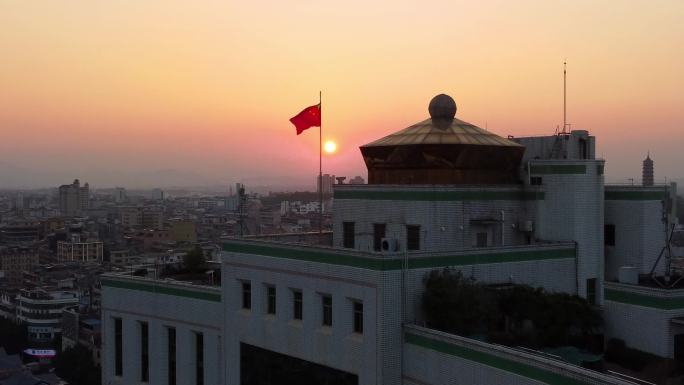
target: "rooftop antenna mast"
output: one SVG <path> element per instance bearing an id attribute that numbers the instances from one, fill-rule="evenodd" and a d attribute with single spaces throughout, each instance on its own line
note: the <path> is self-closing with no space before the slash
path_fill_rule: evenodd
<path id="1" fill-rule="evenodd" d="M 567 121 L 566 84 L 567 73 L 566 68 L 566 61 L 564 61 L 563 76 L 563 125 L 561 129 L 557 124 L 555 132 L 555 139 L 552 147 L 550 151 L 550 158 L 555 159 L 567 159 L 567 152 L 565 140 L 567 139 L 567 128 L 568 124 Z"/>

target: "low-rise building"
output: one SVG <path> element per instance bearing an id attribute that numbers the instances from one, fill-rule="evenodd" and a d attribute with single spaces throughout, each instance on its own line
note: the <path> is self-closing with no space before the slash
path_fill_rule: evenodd
<path id="1" fill-rule="evenodd" d="M 23 279 L 23 272 L 31 270 L 39 264 L 39 253 L 38 248 L 22 246 L 4 247 L 0 246 L 0 269 L 3 273 L 6 284 L 13 287 L 17 287 L 21 286 Z"/>
<path id="2" fill-rule="evenodd" d="M 16 318 L 18 322 L 25 323 L 28 328 L 28 337 L 30 342 L 37 343 L 47 343 L 51 341 L 61 332 L 62 318 L 62 313 L 65 309 L 78 304 L 79 300 L 78 292 L 74 291 L 47 289 L 39 289 L 21 290 L 17 298 L 16 311 Z"/>
<path id="3" fill-rule="evenodd" d="M 87 239 L 83 240 L 78 236 L 73 236 L 70 241 L 57 241 L 57 260 L 59 263 L 68 262 L 101 262 L 103 259 L 103 251 L 104 247 L 103 242 L 95 239 Z"/>
<path id="4" fill-rule="evenodd" d="M 13 220 L 3 224 L 0 224 L 0 240 L 6 244 L 13 244 L 27 242 L 34 242 L 40 240 L 43 235 L 43 228 L 40 221 L 36 220 L 30 220 L 22 219 L 20 220 Z"/>
<path id="5" fill-rule="evenodd" d="M 173 220 L 169 231 L 171 240 L 175 242 L 182 242 L 193 243 L 197 242 L 197 226 L 194 221 L 184 220 Z"/>
<path id="6" fill-rule="evenodd" d="M 101 354 L 101 323 L 99 314 L 82 314 L 77 306 L 63 310 L 62 319 L 62 345 L 60 348 L 63 350 L 75 347 L 77 344 L 87 348 L 92 354 L 93 362 L 98 365 L 100 364 Z"/>

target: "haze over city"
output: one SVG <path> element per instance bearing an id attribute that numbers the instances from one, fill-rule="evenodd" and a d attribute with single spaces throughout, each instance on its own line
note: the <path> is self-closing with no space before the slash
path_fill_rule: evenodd
<path id="1" fill-rule="evenodd" d="M 117 185 L 136 187 L 213 184 L 244 180 L 260 184 L 313 185 L 317 173 L 318 137 L 313 131 L 296 136 L 288 119 L 304 107 L 318 102 L 318 90 L 323 90 L 323 135 L 339 144 L 337 153 L 324 157 L 324 173 L 367 176 L 357 147 L 428 117 L 426 101 L 440 92 L 451 94 L 458 106 L 457 117 L 503 136 L 551 135 L 562 120 L 562 61 L 568 61 L 568 121 L 574 129 L 587 129 L 600 138 L 596 156 L 606 158 L 606 181 L 637 177 L 648 150 L 655 161 L 656 178 L 681 177 L 682 112 L 684 1 L 564 1 L 487 1 L 372 2 L 352 0 L 341 5 L 326 1 L 193 2 L 152 0 L 143 2 L 125 0 L 113 2 L 49 2 L 5 1 L 0 4 L 0 50 L 5 53 L 0 64 L 0 188 L 53 186 L 78 177 L 102 188 Z"/>

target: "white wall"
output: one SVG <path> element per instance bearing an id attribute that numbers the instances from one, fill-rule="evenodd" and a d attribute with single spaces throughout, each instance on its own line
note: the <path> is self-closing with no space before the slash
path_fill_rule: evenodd
<path id="1" fill-rule="evenodd" d="M 140 383 L 140 322 L 147 322 L 149 333 L 149 354 L 150 372 L 149 385 L 167 385 L 167 327 L 176 327 L 177 375 L 177 384 L 194 384 L 195 352 L 194 333 L 201 332 L 204 336 L 205 385 L 222 385 L 222 362 L 221 319 L 220 302 L 211 301 L 139 290 L 114 287 L 103 284 L 102 309 L 103 346 L 102 350 L 103 384 L 112 384 L 131 385 Z M 114 376 L 115 349 L 114 340 L 114 318 L 121 318 L 123 322 L 123 377 Z M 200 287 L 193 289 L 187 285 L 179 285 L 156 283 L 157 287 L 171 288 L 179 286 L 186 290 L 219 294 L 218 289 L 204 289 Z M 151 280 L 132 278 L 123 278 L 127 282 L 145 286 L 155 283 Z"/>
<path id="2" fill-rule="evenodd" d="M 606 280 L 617 280 L 618 271 L 621 266 L 627 266 L 638 267 L 640 274 L 649 274 L 658 256 L 665 244 L 667 224 L 662 220 L 664 216 L 663 203 L 659 200 L 624 200 L 610 199 L 605 202 L 606 210 L 605 223 L 615 225 L 615 246 L 606 246 L 605 250 L 606 258 Z M 665 263 L 663 258 L 658 265 L 656 271 L 660 274 L 664 273 Z M 615 191 L 618 189 L 609 189 Z"/>

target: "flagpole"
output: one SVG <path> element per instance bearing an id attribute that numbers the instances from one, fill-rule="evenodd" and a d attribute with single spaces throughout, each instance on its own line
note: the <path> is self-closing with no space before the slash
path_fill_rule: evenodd
<path id="1" fill-rule="evenodd" d="M 319 91 L 319 111 L 320 115 L 319 136 L 319 199 L 319 242 L 322 242 L 322 233 L 323 211 L 323 196 L 322 173 L 322 91 Z"/>

